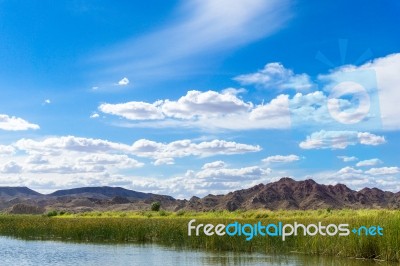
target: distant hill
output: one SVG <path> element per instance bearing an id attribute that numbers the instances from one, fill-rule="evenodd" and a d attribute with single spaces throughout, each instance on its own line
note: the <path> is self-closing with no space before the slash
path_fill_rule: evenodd
<path id="1" fill-rule="evenodd" d="M 47 196 L 75 196 L 83 194 L 91 194 L 92 196 L 96 194 L 101 195 L 108 197 L 123 197 L 139 199 L 143 200 L 151 197 L 151 194 L 134 191 L 119 187 L 101 186 L 103 187 L 85 187 L 62 190 L 55 191 Z"/>
<path id="2" fill-rule="evenodd" d="M 149 209 L 151 204 L 155 201 L 159 201 L 163 209 L 176 211 L 181 209 L 201 211 L 208 210 L 226 210 L 233 211 L 239 209 L 247 210 L 252 209 L 267 209 L 271 210 L 286 209 L 296 210 L 317 209 L 338 209 L 347 208 L 351 209 L 374 208 L 383 208 L 400 209 L 400 192 L 396 193 L 384 191 L 377 188 L 365 188 L 359 191 L 355 191 L 342 184 L 330 185 L 319 184 L 312 180 L 296 181 L 290 178 L 282 178 L 278 181 L 266 184 L 260 184 L 250 188 L 234 191 L 224 195 L 210 195 L 200 198 L 195 196 L 188 200 L 179 200 L 170 196 L 139 192 L 119 187 L 83 187 L 56 191 L 48 195 L 44 195 L 25 187 L 0 187 L 0 210 L 11 212 L 15 209 L 21 212 L 36 210 L 64 210 L 73 212 L 113 210 L 140 210 Z"/>
<path id="3" fill-rule="evenodd" d="M 43 195 L 39 193 L 26 187 L 0 187 L 0 197 L 22 197 L 37 196 L 41 196 Z"/>

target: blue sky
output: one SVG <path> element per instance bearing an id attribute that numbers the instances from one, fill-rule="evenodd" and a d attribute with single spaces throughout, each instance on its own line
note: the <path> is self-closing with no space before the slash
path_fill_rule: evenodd
<path id="1" fill-rule="evenodd" d="M 162 193 L 181 198 L 226 192 L 276 180 L 285 175 L 298 180 L 310 178 L 325 184 L 343 183 L 354 189 L 374 187 L 395 191 L 400 191 L 399 143 L 400 117 L 397 105 L 400 100 L 400 38 L 395 27 L 400 24 L 400 4 L 395 1 L 260 1 L 149 1 L 142 3 L 127 1 L 33 1 L 26 3 L 5 0 L 0 2 L 0 186 L 27 186 L 42 192 L 49 192 L 62 188 L 105 185 L 120 186 L 140 191 Z"/>

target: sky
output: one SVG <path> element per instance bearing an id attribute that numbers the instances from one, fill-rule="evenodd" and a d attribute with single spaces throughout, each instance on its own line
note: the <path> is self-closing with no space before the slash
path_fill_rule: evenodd
<path id="1" fill-rule="evenodd" d="M 118 186 L 139 191 L 165 194 L 180 198 L 224 193 L 290 177 L 296 180 L 312 179 L 323 184 L 344 184 L 356 190 L 371 186 L 390 191 L 400 191 L 400 68 L 400 35 L 398 31 L 400 7 L 399 1 L 332 1 L 259 0 L 127 1 L 32 1 L 26 2 L 2 0 L 0 7 L 0 186 L 27 186 L 44 194 L 60 189 L 87 186 Z"/>

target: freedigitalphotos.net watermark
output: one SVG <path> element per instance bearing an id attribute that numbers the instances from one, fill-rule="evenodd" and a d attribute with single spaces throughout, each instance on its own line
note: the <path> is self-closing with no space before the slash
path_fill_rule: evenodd
<path id="1" fill-rule="evenodd" d="M 318 127 L 322 127 L 326 130 L 376 130 L 382 128 L 379 99 L 379 92 L 377 80 L 377 75 L 374 69 L 365 64 L 361 65 L 367 59 L 372 57 L 372 53 L 369 49 L 365 52 L 355 61 L 348 63 L 346 61 L 348 40 L 340 39 L 339 44 L 340 57 L 341 59 L 339 64 L 335 64 L 326 56 L 322 52 L 318 51 L 316 59 L 329 67 L 329 71 L 325 74 L 319 74 L 314 85 L 318 87 L 319 94 L 299 95 L 295 97 L 289 103 L 292 127 L 308 125 Z"/>
<path id="2" fill-rule="evenodd" d="M 348 236 L 352 233 L 359 236 L 383 236 L 383 229 L 380 225 L 366 226 L 362 226 L 351 228 L 349 224 L 323 224 L 322 222 L 306 224 L 299 223 L 295 222 L 291 223 L 285 223 L 281 222 L 264 224 L 260 221 L 253 224 L 245 223 L 243 224 L 236 221 L 228 224 L 219 224 L 215 225 L 211 224 L 195 224 L 197 219 L 193 219 L 188 222 L 188 236 L 199 236 L 202 234 L 208 236 L 216 235 L 221 236 L 227 235 L 230 236 L 244 236 L 247 242 L 256 237 L 280 237 L 284 242 L 287 237 L 300 235 L 309 236 L 342 236 Z"/>

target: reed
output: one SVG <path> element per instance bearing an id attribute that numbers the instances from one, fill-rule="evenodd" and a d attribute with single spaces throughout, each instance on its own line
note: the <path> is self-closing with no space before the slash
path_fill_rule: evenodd
<path id="1" fill-rule="evenodd" d="M 102 242 L 121 242 L 152 243 L 210 250 L 280 253 L 298 252 L 298 253 L 375 259 L 400 262 L 400 211 L 392 210 L 348 210 L 268 211 L 262 210 L 229 212 L 225 211 L 203 212 L 167 212 L 162 210 L 157 212 L 146 211 L 138 212 L 96 212 L 75 214 L 59 213 L 48 215 L 0 215 L 0 234 L 25 239 L 57 239 L 65 241 Z M 286 223 L 296 222 L 306 224 L 322 222 L 324 224 L 336 223 L 350 223 L 350 228 L 363 225 L 378 225 L 384 228 L 384 236 L 359 236 L 352 234 L 346 237 L 334 236 L 305 236 L 301 235 L 288 237 L 285 241 L 278 237 L 268 237 L 256 236 L 250 241 L 246 241 L 244 236 L 207 236 L 203 234 L 189 237 L 187 232 L 188 222 L 192 219 L 196 219 L 196 223 L 226 224 L 236 221 L 253 224 L 260 221 L 264 224 L 281 222 Z"/>

